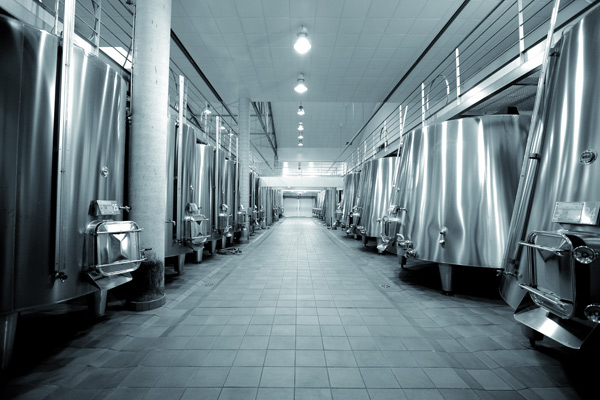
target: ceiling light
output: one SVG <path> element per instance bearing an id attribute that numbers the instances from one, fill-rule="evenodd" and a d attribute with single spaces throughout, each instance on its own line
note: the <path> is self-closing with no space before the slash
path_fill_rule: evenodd
<path id="1" fill-rule="evenodd" d="M 303 123 L 301 122 L 299 122 L 298 129 L 297 127 L 298 131 L 302 131 L 304 130 Z"/>
<path id="2" fill-rule="evenodd" d="M 305 84 L 304 83 L 304 74 L 302 73 L 300 73 L 298 78 L 297 80 L 297 84 L 294 88 L 294 89 L 296 92 L 301 94 L 307 91 L 307 88 Z"/>
<path id="3" fill-rule="evenodd" d="M 302 147 L 303 146 L 302 139 L 299 139 L 298 146 Z"/>
<path id="4" fill-rule="evenodd" d="M 297 114 L 301 116 L 305 114 L 305 111 L 302 105 L 300 105 L 298 109 Z"/>
<path id="5" fill-rule="evenodd" d="M 300 54 L 304 54 L 308 52 L 311 48 L 311 44 L 309 40 L 308 41 L 308 36 L 306 27 L 302 26 L 300 29 L 299 33 L 297 35 L 297 39 L 293 46 L 296 51 Z"/>
<path id="6" fill-rule="evenodd" d="M 205 109 L 203 110 L 203 114 L 208 115 L 209 115 L 213 112 L 210 109 L 210 105 L 207 104 Z"/>
<path id="7" fill-rule="evenodd" d="M 303 137 L 302 133 L 299 133 L 298 138 L 299 139 L 303 139 Z"/>

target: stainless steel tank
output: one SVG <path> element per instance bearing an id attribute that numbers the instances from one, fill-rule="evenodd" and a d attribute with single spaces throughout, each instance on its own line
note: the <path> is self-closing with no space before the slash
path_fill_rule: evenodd
<path id="1" fill-rule="evenodd" d="M 520 167 L 523 157 L 530 118 L 512 115 L 494 115 L 453 120 L 410 132 L 406 135 L 399 179 L 405 187 L 400 189 L 397 206 L 402 209 L 398 237 L 398 257 L 414 257 L 418 259 L 439 263 L 443 290 L 450 292 L 452 265 L 460 265 L 493 268 L 500 268 L 519 179 Z"/>
<path id="2" fill-rule="evenodd" d="M 363 166 L 359 192 L 358 208 L 360 213 L 360 217 L 357 223 L 357 229 L 363 238 L 363 243 L 369 238 L 378 238 L 381 231 L 380 219 L 387 209 L 389 205 L 393 182 L 392 181 L 395 164 L 399 158 L 395 157 L 387 157 L 369 161 Z"/>
<path id="3" fill-rule="evenodd" d="M 358 188 L 360 177 L 360 171 L 347 174 L 344 178 L 343 194 L 342 203 L 342 226 L 347 229 L 346 234 L 354 234 L 354 228 L 357 226 L 353 220 L 353 210 L 356 205 L 358 192 Z"/>
<path id="4" fill-rule="evenodd" d="M 551 51 L 544 95 L 537 124 L 533 128 L 527 153 L 537 153 L 538 157 L 524 159 L 525 178 L 521 180 L 522 197 L 518 199 L 515 208 L 515 219 L 511 225 L 518 240 L 507 251 L 506 269 L 500 291 L 508 303 L 516 307 L 515 318 L 529 329 L 524 329 L 531 341 L 547 336 L 571 348 L 580 348 L 598 327 L 600 316 L 600 163 L 598 159 L 600 148 L 600 73 L 597 60 L 600 53 L 600 7 L 596 6 L 576 24 L 567 29 Z M 532 186 L 526 186 L 525 182 L 533 182 Z M 524 229 L 515 230 L 520 224 Z M 520 293 L 520 300 L 513 298 Z"/>
<path id="5" fill-rule="evenodd" d="M 54 129 L 59 85 L 57 77 L 59 38 L 0 15 L 0 54 L 4 67 L 0 72 L 0 119 L 2 126 L 1 146 L 0 211 L 2 226 L 0 230 L 0 319 L 1 367 L 5 367 L 10 356 L 18 311 L 90 295 L 96 314 L 104 313 L 107 290 L 132 279 L 130 273 L 139 266 L 142 258 L 139 246 L 139 228 L 133 221 L 122 221 L 125 169 L 126 103 L 126 84 L 121 75 L 96 57 L 86 55 L 82 49 L 74 48 L 70 66 L 69 127 L 60 141 L 61 146 L 55 154 L 55 144 L 60 143 Z"/>
<path id="6" fill-rule="evenodd" d="M 195 159 L 197 172 L 197 181 L 195 185 L 197 188 L 197 194 L 196 201 L 200 212 L 205 220 L 200 226 L 200 234 L 210 239 L 214 229 L 213 207 L 214 197 L 214 162 L 215 152 L 214 147 L 204 144 L 196 144 L 196 157 Z"/>
<path id="7" fill-rule="evenodd" d="M 167 131 L 167 200 L 165 246 L 165 257 L 177 257 L 175 268 L 178 273 L 183 269 L 186 253 L 196 252 L 197 256 L 196 261 L 200 261 L 204 242 L 208 238 L 201 234 L 200 225 L 206 224 L 206 218 L 198 206 L 199 193 L 198 180 L 199 169 L 196 160 L 197 155 L 196 142 L 196 132 L 192 127 L 184 123 L 180 123 L 174 118 L 170 118 Z"/>

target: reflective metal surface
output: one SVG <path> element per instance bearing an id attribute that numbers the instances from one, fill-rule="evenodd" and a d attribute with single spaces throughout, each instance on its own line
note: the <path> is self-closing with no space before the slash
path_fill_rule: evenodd
<path id="1" fill-rule="evenodd" d="M 214 205 L 214 159 L 215 155 L 214 151 L 214 147 L 203 144 L 196 144 L 195 168 L 197 171 L 195 187 L 197 188 L 195 201 L 198 206 L 199 212 L 207 219 L 200 226 L 200 234 L 207 236 L 211 236 L 214 229 L 213 209 Z"/>
<path id="2" fill-rule="evenodd" d="M 405 242 L 405 254 L 424 260 L 446 264 L 496 268 L 500 267 L 519 178 L 520 164 L 523 158 L 529 117 L 495 115 L 454 120 L 410 132 L 405 139 L 399 181 L 404 184 L 404 190 L 400 189 L 396 206 L 407 209 L 401 215 L 400 222 L 399 239 Z"/>
<path id="3" fill-rule="evenodd" d="M 345 226 L 349 227 L 351 223 L 351 213 L 353 208 L 356 204 L 357 193 L 360 176 L 360 172 L 355 172 L 347 174 L 344 178 L 343 192 L 342 207 L 342 221 Z"/>
<path id="4" fill-rule="evenodd" d="M 396 157 L 388 157 L 370 161 L 364 164 L 361 174 L 359 186 L 357 206 L 360 212 L 360 217 L 357 223 L 357 229 L 362 236 L 369 237 L 377 237 L 381 232 L 381 225 L 379 221 L 387 211 L 391 197 L 395 164 L 399 159 Z"/>
<path id="5" fill-rule="evenodd" d="M 64 282 L 55 282 L 50 301 L 54 302 L 80 296 L 96 289 L 79 273 L 85 264 L 82 258 L 86 226 L 96 218 L 89 214 L 90 204 L 95 199 L 114 200 L 123 207 L 125 170 L 126 84 L 119 73 L 95 57 L 86 55 L 80 48 L 74 48 L 71 63 L 72 78 L 70 81 L 73 86 L 70 98 L 70 129 L 64 143 L 65 154 L 62 177 L 64 190 L 59 194 L 70 213 L 62 217 L 59 241 L 61 241 L 58 270 L 68 275 L 69 279 Z M 119 215 L 110 219 L 122 219 Z"/>
<path id="6" fill-rule="evenodd" d="M 565 31 L 552 50 L 552 61 L 549 67 L 539 125 L 534 128 L 535 136 L 526 153 L 539 152 L 538 156 L 525 159 L 526 180 L 534 182 L 530 191 L 525 190 L 516 207 L 527 208 L 521 219 L 512 221 L 511 228 L 518 232 L 517 226 L 525 226 L 525 238 L 520 238 L 521 251 L 517 264 L 507 263 L 501 292 L 506 301 L 517 309 L 515 319 L 569 347 L 579 348 L 599 324 L 586 316 L 585 310 L 600 301 L 600 261 L 596 256 L 600 248 L 600 223 L 598 216 L 600 197 L 600 165 L 597 156 L 600 146 L 600 113 L 600 74 L 597 63 L 600 53 L 600 6 L 596 6 L 591 12 Z M 517 284 L 530 295 L 521 301 L 524 292 L 514 290 Z M 509 248 L 506 254 L 515 254 L 519 248 Z"/>
<path id="7" fill-rule="evenodd" d="M 52 186 L 53 162 L 53 139 L 54 117 L 56 109 L 55 98 L 59 38 L 0 15 L 0 117 L 0 313 L 10 312 L 31 302 L 24 299 L 28 294 L 35 299 L 33 303 L 47 301 L 39 298 L 39 291 L 48 292 L 49 279 L 53 269 L 54 233 Z"/>
<path id="8" fill-rule="evenodd" d="M 197 175 L 199 171 L 196 167 L 196 134 L 193 128 L 186 124 L 178 124 L 176 119 L 170 118 L 168 123 L 167 136 L 167 199 L 165 243 L 165 258 L 191 252 L 192 248 L 187 245 L 191 239 L 186 234 L 184 221 L 187 216 L 186 210 L 189 204 L 196 204 L 198 196 Z M 178 143 L 180 136 L 182 140 L 180 147 Z M 181 147 L 182 153 L 178 154 Z"/>

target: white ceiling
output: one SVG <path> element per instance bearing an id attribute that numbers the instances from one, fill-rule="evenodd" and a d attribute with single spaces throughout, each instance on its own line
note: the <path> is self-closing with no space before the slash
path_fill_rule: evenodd
<path id="1" fill-rule="evenodd" d="M 310 159 L 310 148 L 328 148 L 332 160 L 371 115 L 374 109 L 387 95 L 464 1 L 462 0 L 173 0 L 172 28 L 226 103 L 234 105 L 241 96 L 254 101 L 271 101 L 278 148 L 297 148 L 298 121 L 302 121 L 306 127 L 302 159 Z M 472 0 L 458 21 L 430 54 L 432 62 L 451 53 L 454 47 L 497 2 L 488 0 Z M 292 47 L 301 24 L 307 28 L 312 48 L 306 55 L 298 55 Z M 305 76 L 308 91 L 300 96 L 292 90 L 301 71 Z M 301 118 L 295 113 L 301 101 L 307 112 Z M 253 137 L 262 150 L 266 148 L 258 135 Z"/>

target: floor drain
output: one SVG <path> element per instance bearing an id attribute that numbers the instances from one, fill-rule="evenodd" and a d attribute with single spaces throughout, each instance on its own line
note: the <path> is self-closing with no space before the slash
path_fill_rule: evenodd
<path id="1" fill-rule="evenodd" d="M 209 287 L 213 286 L 213 284 L 211 283 L 204 283 L 204 286 Z"/>
<path id="2" fill-rule="evenodd" d="M 380 286 L 385 289 L 390 288 L 390 285 L 388 284 L 384 284 L 380 285 Z"/>

